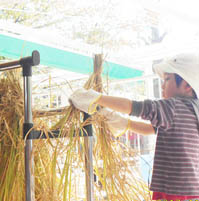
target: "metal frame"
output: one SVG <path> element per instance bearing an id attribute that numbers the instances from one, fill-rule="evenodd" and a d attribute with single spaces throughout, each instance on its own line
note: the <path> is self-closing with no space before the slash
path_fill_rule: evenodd
<path id="1" fill-rule="evenodd" d="M 41 133 L 41 131 L 36 131 L 32 130 L 33 125 L 32 118 L 32 66 L 38 65 L 40 62 L 40 55 L 38 51 L 33 51 L 31 56 L 22 58 L 22 59 L 9 62 L 0 64 L 0 71 L 10 70 L 22 67 L 23 71 L 24 97 L 24 117 L 23 132 L 25 143 L 25 148 L 24 152 L 25 156 L 25 175 L 26 197 L 26 201 L 35 201 L 35 195 L 34 172 L 34 157 L 32 154 L 32 140 L 37 139 L 45 139 L 47 138 L 44 133 Z M 88 125 L 84 127 L 85 131 L 83 136 L 84 138 L 84 144 L 86 152 L 85 153 L 85 169 L 86 189 L 86 193 L 87 201 L 94 201 L 94 185 L 93 162 L 92 154 L 93 150 L 93 138 L 92 125 Z M 56 130 L 51 133 L 48 133 L 48 137 L 52 138 L 56 138 L 60 137 L 59 134 L 59 130 Z M 84 112 L 84 121 L 90 116 Z"/>

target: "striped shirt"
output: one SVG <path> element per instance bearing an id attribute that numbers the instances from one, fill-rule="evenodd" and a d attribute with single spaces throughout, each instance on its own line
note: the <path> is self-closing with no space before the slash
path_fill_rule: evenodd
<path id="1" fill-rule="evenodd" d="M 181 98 L 179 97 L 156 101 L 146 100 L 142 102 L 142 108 L 139 103 L 133 104 L 133 111 L 137 104 L 141 109 L 135 112 L 138 114 L 131 114 L 138 116 L 146 120 L 150 120 L 153 127 L 157 129 L 157 137 L 154 161 L 152 180 L 150 190 L 158 192 L 161 192 L 172 195 L 179 195 L 184 196 L 195 195 L 199 195 L 199 123 L 190 99 L 186 98 Z"/>

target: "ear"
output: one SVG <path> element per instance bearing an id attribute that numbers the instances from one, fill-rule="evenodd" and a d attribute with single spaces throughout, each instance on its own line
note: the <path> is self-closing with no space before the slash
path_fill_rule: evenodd
<path id="1" fill-rule="evenodd" d="M 184 88 L 185 93 L 190 94 L 192 94 L 192 90 L 193 90 L 191 86 L 184 80 L 182 80 L 182 84 L 181 82 L 182 86 L 183 90 Z"/>

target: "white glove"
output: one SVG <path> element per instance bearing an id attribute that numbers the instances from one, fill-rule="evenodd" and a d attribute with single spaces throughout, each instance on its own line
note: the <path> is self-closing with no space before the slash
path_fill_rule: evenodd
<path id="1" fill-rule="evenodd" d="M 110 126 L 109 127 L 115 136 L 118 137 L 124 134 L 129 128 L 130 121 L 129 119 L 124 117 L 119 113 L 106 108 L 104 108 L 99 111 L 99 114 L 104 116 L 105 118 L 106 123 Z"/>
<path id="2" fill-rule="evenodd" d="M 78 109 L 89 114 L 94 114 L 92 113 L 96 112 L 97 104 L 95 103 L 102 95 L 102 94 L 95 91 L 91 89 L 87 90 L 82 88 L 77 90 L 69 97 L 69 102 L 73 102 L 71 103 Z"/>

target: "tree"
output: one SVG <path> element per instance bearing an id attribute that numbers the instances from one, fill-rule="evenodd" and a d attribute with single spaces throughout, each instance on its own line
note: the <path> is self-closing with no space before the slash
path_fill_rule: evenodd
<path id="1" fill-rule="evenodd" d="M 150 45 L 153 41 L 158 42 L 158 39 L 154 39 L 154 36 L 158 38 L 159 36 L 154 34 L 154 30 L 150 29 L 150 20 L 153 24 L 154 18 L 158 21 L 158 15 L 150 19 L 146 17 L 152 13 L 142 7 L 138 0 L 132 0 L 129 4 L 129 1 L 125 0 L 121 4 L 119 0 L 104 0 L 100 1 L 94 0 L 81 1 L 67 0 L 41 0 L 17 1 L 13 4 L 11 0 L 3 1 L 2 5 L 0 18 L 3 19 L 8 20 L 14 23 L 18 23 L 35 28 L 39 30 L 47 29 L 49 30 L 57 30 L 57 34 L 68 40 L 75 41 L 88 44 L 92 46 L 97 46 L 103 48 L 109 48 L 117 49 L 124 45 L 133 48 L 141 46 Z M 125 9 L 129 12 L 126 15 Z M 131 9 L 127 9 L 129 5 Z M 148 19 L 146 23 L 146 18 Z"/>

